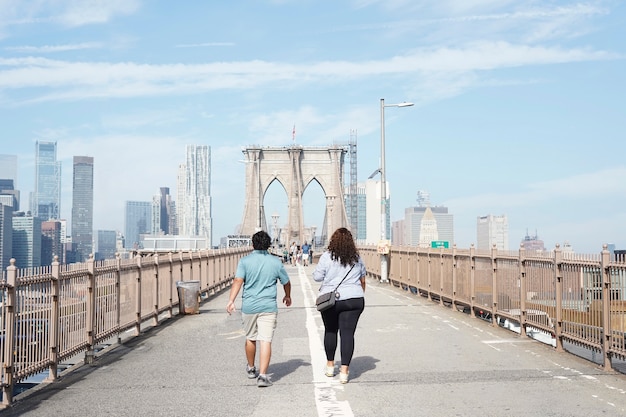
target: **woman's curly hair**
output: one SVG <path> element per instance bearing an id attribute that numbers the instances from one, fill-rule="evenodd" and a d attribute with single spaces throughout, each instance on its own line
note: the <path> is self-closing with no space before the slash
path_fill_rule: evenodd
<path id="1" fill-rule="evenodd" d="M 346 227 L 340 227 L 332 235 L 328 247 L 328 249 L 331 255 L 331 259 L 339 261 L 343 266 L 354 265 L 359 259 L 359 254 L 354 242 L 351 232 Z"/>

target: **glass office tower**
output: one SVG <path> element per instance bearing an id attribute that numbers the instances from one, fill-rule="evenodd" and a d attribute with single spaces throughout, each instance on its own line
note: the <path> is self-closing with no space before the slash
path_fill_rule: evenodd
<path id="1" fill-rule="evenodd" d="M 31 203 L 31 211 L 32 215 L 39 218 L 43 221 L 53 219 L 58 220 L 60 216 L 61 188 L 61 162 L 57 161 L 57 142 L 36 142 L 35 166 L 36 170 L 35 177 L 35 189 Z"/>
<path id="2" fill-rule="evenodd" d="M 13 237 L 12 248 L 13 256 L 16 260 L 16 266 L 19 268 L 31 268 L 41 266 L 41 220 L 33 216 L 19 215 L 12 218 Z"/>
<path id="3" fill-rule="evenodd" d="M 93 184 L 94 158 L 85 156 L 74 156 L 73 161 L 73 187 L 72 210 L 72 218 L 71 229 L 72 241 L 76 246 L 76 261 L 81 262 L 86 261 L 93 252 Z"/>
<path id="4" fill-rule="evenodd" d="M 152 202 L 134 201 L 126 201 L 125 216 L 125 249 L 141 249 L 141 234 L 151 234 L 152 212 Z"/>

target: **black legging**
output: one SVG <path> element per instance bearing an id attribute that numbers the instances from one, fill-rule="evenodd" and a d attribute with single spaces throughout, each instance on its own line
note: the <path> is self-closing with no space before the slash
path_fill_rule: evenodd
<path id="1" fill-rule="evenodd" d="M 349 366 L 354 352 L 354 335 L 359 318 L 364 309 L 364 297 L 337 301 L 334 307 L 322 312 L 322 317 L 325 328 L 324 339 L 324 344 L 327 361 L 333 361 L 337 345 L 337 341 L 338 331 L 341 341 L 340 351 L 341 355 L 341 365 Z"/>

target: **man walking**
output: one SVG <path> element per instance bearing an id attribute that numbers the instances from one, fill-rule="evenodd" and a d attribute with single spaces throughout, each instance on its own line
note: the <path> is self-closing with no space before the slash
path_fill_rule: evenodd
<path id="1" fill-rule="evenodd" d="M 292 266 L 296 266 L 297 265 L 297 261 L 298 247 L 294 241 L 291 246 L 290 248 L 291 260 Z"/>
<path id="2" fill-rule="evenodd" d="M 246 371 L 250 379 L 257 378 L 257 387 L 267 387 L 273 385 L 267 373 L 271 357 L 271 344 L 277 320 L 277 281 L 283 285 L 285 295 L 282 301 L 288 308 L 291 304 L 291 283 L 284 267 L 280 260 L 268 252 L 271 242 L 271 238 L 264 230 L 253 234 L 252 241 L 254 251 L 239 261 L 226 309 L 229 315 L 235 311 L 235 299 L 243 286 L 241 311 L 243 326 L 246 338 L 245 345 L 245 351 L 247 362 Z M 257 340 L 260 345 L 259 366 L 258 373 L 255 365 Z"/>
<path id="3" fill-rule="evenodd" d="M 310 247 L 308 243 L 306 241 L 302 247 L 302 254 L 303 266 L 307 266 L 309 262 L 309 255 Z"/>

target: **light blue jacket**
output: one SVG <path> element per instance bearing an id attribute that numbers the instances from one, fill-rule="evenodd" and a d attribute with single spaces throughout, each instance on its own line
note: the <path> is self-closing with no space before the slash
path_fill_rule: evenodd
<path id="1" fill-rule="evenodd" d="M 339 261 L 331 259 L 331 255 L 329 251 L 325 251 L 320 257 L 313 274 L 314 281 L 322 283 L 318 294 L 324 294 L 332 291 L 341 281 L 345 277 L 346 277 L 337 290 L 340 295 L 338 300 L 344 300 L 352 298 L 359 298 L 364 296 L 364 292 L 360 282 L 361 278 L 366 276 L 366 269 L 363 261 L 361 257 L 348 274 L 351 265 L 343 266 Z"/>

